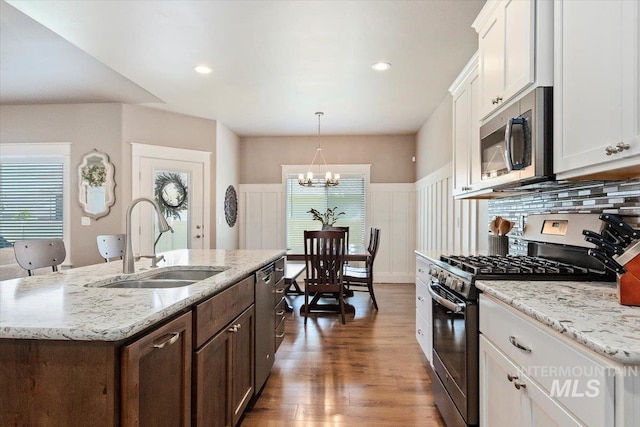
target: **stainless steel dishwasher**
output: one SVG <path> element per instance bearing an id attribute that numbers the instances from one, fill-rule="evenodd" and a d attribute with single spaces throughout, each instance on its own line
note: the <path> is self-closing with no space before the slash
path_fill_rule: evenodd
<path id="1" fill-rule="evenodd" d="M 256 272 L 255 299 L 255 385 L 256 394 L 261 390 L 268 377 L 274 362 L 275 350 L 275 319 L 274 296 L 276 279 L 274 264 L 271 264 Z"/>

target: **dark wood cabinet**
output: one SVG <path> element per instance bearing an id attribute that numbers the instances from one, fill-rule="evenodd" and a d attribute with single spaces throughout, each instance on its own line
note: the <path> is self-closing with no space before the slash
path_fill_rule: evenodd
<path id="1" fill-rule="evenodd" d="M 195 308 L 196 318 L 196 345 L 200 345 L 194 352 L 193 380 L 194 384 L 194 406 L 193 425 L 198 426 L 228 427 L 236 425 L 254 393 L 254 362 L 255 358 L 254 341 L 255 322 L 254 295 L 254 279 L 252 275 L 233 287 L 201 303 Z"/>
<path id="2" fill-rule="evenodd" d="M 130 344 L 123 346 L 121 360 L 121 420 L 123 426 L 189 426 L 191 421 L 191 371 L 192 341 L 191 332 L 192 316 L 189 312 L 167 323 Z"/>
<path id="3" fill-rule="evenodd" d="M 224 329 L 194 353 L 194 413 L 193 422 L 195 426 L 220 427 L 235 426 L 253 395 L 254 388 L 253 375 L 253 347 L 254 307 L 252 306 L 235 319 Z"/>

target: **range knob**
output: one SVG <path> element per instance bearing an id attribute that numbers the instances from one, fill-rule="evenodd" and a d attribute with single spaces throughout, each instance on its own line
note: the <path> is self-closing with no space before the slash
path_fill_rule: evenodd
<path id="1" fill-rule="evenodd" d="M 465 282 L 461 281 L 459 283 L 459 287 L 458 291 L 462 293 L 464 293 L 466 286 Z"/>

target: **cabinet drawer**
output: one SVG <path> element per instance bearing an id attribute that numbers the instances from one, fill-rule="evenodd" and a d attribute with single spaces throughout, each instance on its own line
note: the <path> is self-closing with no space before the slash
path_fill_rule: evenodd
<path id="1" fill-rule="evenodd" d="M 480 300 L 480 332 L 520 367 L 526 375 L 540 384 L 542 388 L 584 422 L 593 427 L 604 427 L 613 425 L 614 420 L 613 401 L 614 379 L 615 371 L 612 365 L 589 354 L 587 349 L 582 350 L 554 335 L 552 331 L 544 330 L 545 326 L 527 318 L 513 309 L 482 294 Z"/>
<path id="2" fill-rule="evenodd" d="M 197 305 L 194 310 L 195 316 L 195 348 L 198 348 L 241 313 L 254 302 L 254 276 L 252 275 L 220 293 Z"/>
<path id="3" fill-rule="evenodd" d="M 417 257 L 416 258 L 416 277 L 421 280 L 425 283 L 429 283 L 429 263 L 423 258 L 419 256 Z"/>
<path id="4" fill-rule="evenodd" d="M 275 350 L 277 351 L 285 336 L 285 320 L 284 315 L 281 320 L 277 326 L 275 332 Z"/>
<path id="5" fill-rule="evenodd" d="M 422 315 L 422 317 L 426 319 L 431 323 L 432 311 L 432 300 L 428 292 L 427 284 L 418 279 L 416 282 L 416 308 L 418 313 Z"/>
<path id="6" fill-rule="evenodd" d="M 275 278 L 276 282 L 279 282 L 284 276 L 285 264 L 285 260 L 286 259 L 282 258 L 275 262 Z"/>
<path id="7" fill-rule="evenodd" d="M 280 321 L 284 318 L 286 314 L 287 302 L 284 298 L 281 298 L 280 302 L 276 305 L 275 310 L 275 325 L 278 325 Z"/>
<path id="8" fill-rule="evenodd" d="M 286 284 L 285 286 L 285 281 L 283 277 L 281 277 L 279 281 L 275 283 L 274 294 L 274 306 L 276 306 L 281 303 L 282 298 L 283 299 L 285 292 Z"/>

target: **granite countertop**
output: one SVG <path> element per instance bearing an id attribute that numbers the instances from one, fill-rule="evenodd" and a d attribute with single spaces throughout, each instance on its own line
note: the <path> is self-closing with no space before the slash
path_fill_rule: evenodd
<path id="1" fill-rule="evenodd" d="M 476 282 L 477 288 L 538 321 L 549 326 L 567 337 L 617 362 L 636 365 L 640 364 L 640 307 L 625 306 L 618 303 L 616 283 L 582 282 L 564 282 L 522 281 L 504 280 L 498 281 L 480 280 Z"/>
<path id="2" fill-rule="evenodd" d="M 156 269 L 149 268 L 151 260 L 145 259 L 136 262 L 136 274 L 122 275 L 122 261 L 99 264 L 42 275 L 4 281 L 0 282 L 0 338 L 64 340 L 118 341 L 129 337 L 205 298 L 217 293 L 285 254 L 285 250 L 177 250 L 164 253 L 165 258 Z M 132 289 L 85 287 L 88 283 L 126 278 L 144 277 L 164 269 L 175 269 L 179 266 L 225 266 L 230 268 L 205 280 L 184 287 L 157 289 Z"/>

